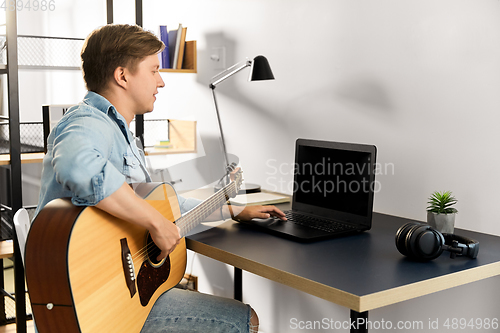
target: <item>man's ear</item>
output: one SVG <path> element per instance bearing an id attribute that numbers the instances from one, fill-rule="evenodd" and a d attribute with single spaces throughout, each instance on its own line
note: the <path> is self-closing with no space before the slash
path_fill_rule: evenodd
<path id="1" fill-rule="evenodd" d="M 126 88 L 127 84 L 127 71 L 125 67 L 117 67 L 114 72 L 113 74 L 113 78 L 117 85 L 118 84 L 120 87 L 125 88 Z"/>

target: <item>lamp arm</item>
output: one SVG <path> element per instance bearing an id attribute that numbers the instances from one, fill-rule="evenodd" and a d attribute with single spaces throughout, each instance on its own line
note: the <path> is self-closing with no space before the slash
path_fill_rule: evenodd
<path id="1" fill-rule="evenodd" d="M 217 86 L 217 85 L 233 75 L 248 67 L 252 65 L 252 61 L 250 60 L 246 60 L 243 64 L 237 67 L 238 63 L 225 71 L 229 72 L 225 74 L 221 77 L 214 81 L 209 84 L 210 88 Z M 218 75 L 225 73 L 223 72 L 219 74 Z"/>
<path id="2" fill-rule="evenodd" d="M 210 84 L 210 87 L 212 91 L 213 100 L 214 100 L 215 109 L 217 117 L 220 133 L 221 137 L 223 152 L 224 157 L 226 166 L 230 165 L 229 164 L 229 161 L 226 148 L 224 136 L 219 113 L 217 99 L 216 100 L 215 89 L 215 85 Z"/>

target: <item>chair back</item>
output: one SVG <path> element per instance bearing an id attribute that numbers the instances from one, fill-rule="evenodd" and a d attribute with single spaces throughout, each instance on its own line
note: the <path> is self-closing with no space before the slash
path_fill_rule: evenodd
<path id="1" fill-rule="evenodd" d="M 26 241 L 30 226 L 31 226 L 30 219 L 27 210 L 21 207 L 15 214 L 13 219 L 19 245 L 23 262 L 24 265 L 25 245 Z"/>

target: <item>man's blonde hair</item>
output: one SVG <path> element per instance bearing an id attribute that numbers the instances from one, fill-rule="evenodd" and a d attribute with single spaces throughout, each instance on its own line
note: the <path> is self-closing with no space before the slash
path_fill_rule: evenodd
<path id="1" fill-rule="evenodd" d="M 140 27 L 136 25 L 120 24 L 110 24 L 95 30 L 89 35 L 85 41 L 81 54 L 83 74 L 86 85 L 88 90 L 99 93 L 105 89 L 116 68 L 121 66 L 128 68 L 133 74 L 137 65 L 144 57 L 155 54 L 162 51 L 165 46 L 153 33 L 144 30 Z"/>

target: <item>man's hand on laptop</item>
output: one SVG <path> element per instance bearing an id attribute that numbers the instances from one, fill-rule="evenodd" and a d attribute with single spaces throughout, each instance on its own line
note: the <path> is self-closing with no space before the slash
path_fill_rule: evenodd
<path id="1" fill-rule="evenodd" d="M 285 214 L 279 209 L 274 206 L 270 205 L 263 206 L 261 205 L 248 206 L 242 207 L 229 205 L 229 206 L 232 217 L 236 220 L 248 221 L 254 218 L 266 219 L 272 217 L 278 218 L 284 221 L 287 221 Z M 230 179 L 233 181 L 237 172 L 240 171 L 240 167 L 236 167 L 230 174 Z"/>
<path id="2" fill-rule="evenodd" d="M 272 205 L 268 205 L 264 206 L 260 205 L 247 206 L 243 207 L 231 205 L 230 209 L 235 220 L 249 221 L 254 218 L 266 219 L 272 217 L 278 218 L 284 221 L 288 220 L 285 215 L 281 210 L 276 207 Z"/>

